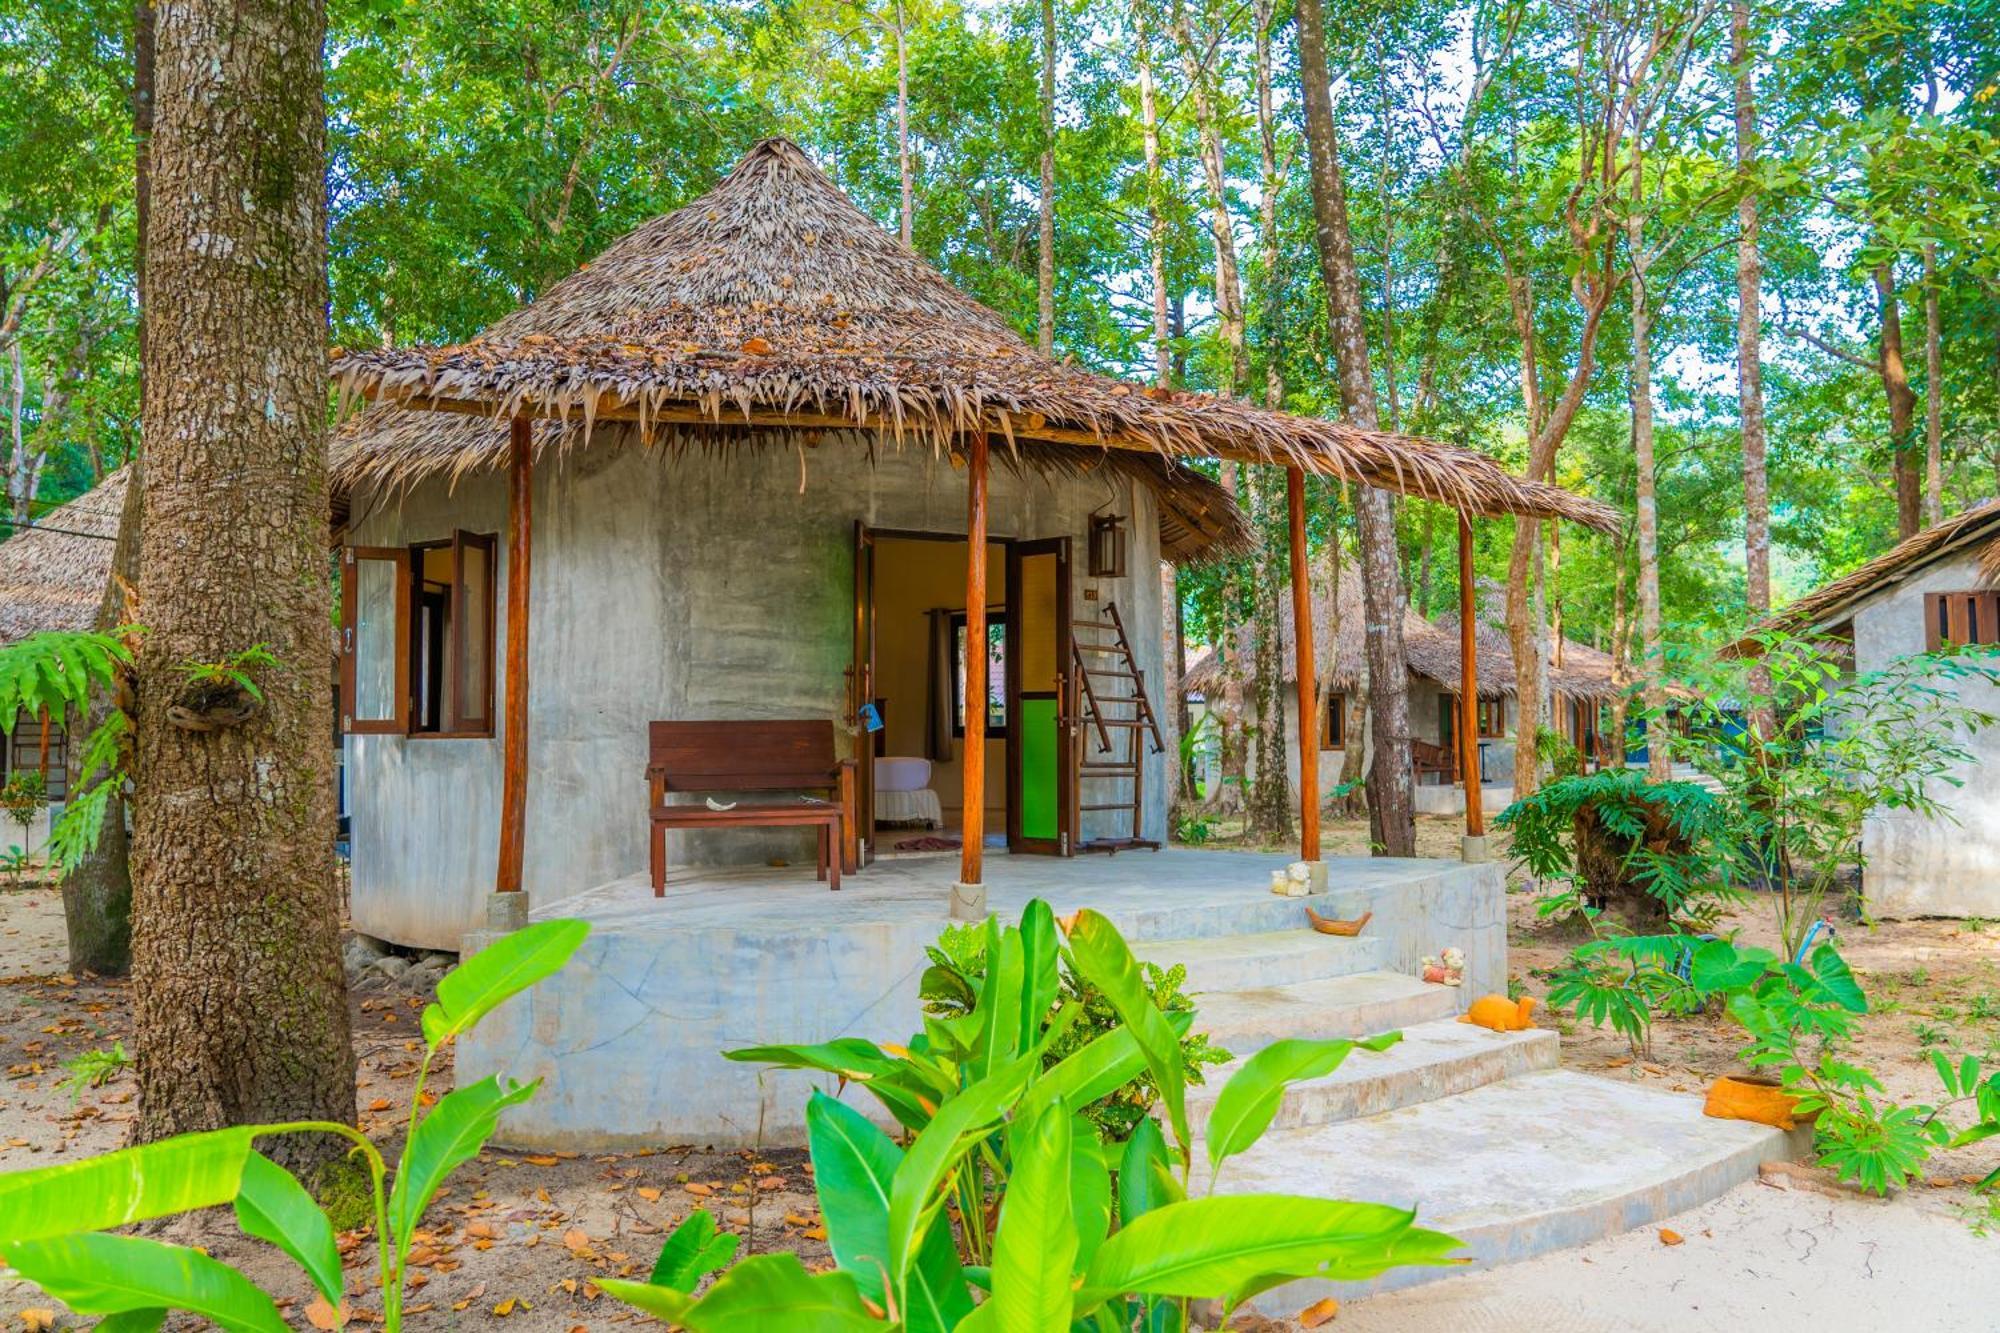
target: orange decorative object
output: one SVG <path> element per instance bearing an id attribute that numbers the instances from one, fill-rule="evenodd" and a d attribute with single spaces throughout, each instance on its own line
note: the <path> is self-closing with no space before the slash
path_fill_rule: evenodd
<path id="1" fill-rule="evenodd" d="M 1516 1002 L 1503 995 L 1490 994 L 1473 1002 L 1468 1011 L 1459 1020 L 1502 1032 L 1532 1029 L 1531 1012 L 1537 1001 L 1531 997 L 1525 997 Z"/>
<path id="2" fill-rule="evenodd" d="M 1763 1124 L 1785 1130 L 1794 1129 L 1799 1122 L 1797 1114 L 1797 1098 L 1774 1081 L 1759 1079 L 1724 1076 L 1717 1079 L 1708 1092 L 1703 1113 L 1711 1118 L 1734 1119 Z"/>
<path id="3" fill-rule="evenodd" d="M 1364 912 L 1361 917 L 1351 920 L 1340 920 L 1322 917 L 1308 905 L 1305 909 L 1313 929 L 1319 933 L 1347 937 L 1358 936 L 1372 918 L 1372 911 Z"/>

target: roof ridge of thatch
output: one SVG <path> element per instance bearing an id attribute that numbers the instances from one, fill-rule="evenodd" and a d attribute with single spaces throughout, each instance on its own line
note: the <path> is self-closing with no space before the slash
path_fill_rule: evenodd
<path id="1" fill-rule="evenodd" d="M 586 434 L 600 420 L 630 420 L 643 438 L 720 429 L 826 430 L 858 427 L 937 451 L 953 450 L 967 432 L 986 431 L 1010 446 L 1059 445 L 1152 453 L 1165 458 L 1224 457 L 1285 464 L 1431 498 L 1471 513 L 1530 512 L 1611 528 L 1618 516 L 1600 503 L 1508 474 L 1482 453 L 1331 420 L 1292 416 L 1233 399 L 1129 384 L 1047 357 L 861 210 L 795 143 L 769 138 L 754 147 L 714 189 L 681 209 L 638 225 L 592 260 L 469 342 L 450 347 L 335 351 L 334 370 L 344 398 L 505 418 L 518 412 L 580 422 Z M 496 465 L 505 452 L 504 431 L 454 451 L 418 448 L 395 416 L 370 412 L 335 452 L 334 481 L 340 487 Z"/>

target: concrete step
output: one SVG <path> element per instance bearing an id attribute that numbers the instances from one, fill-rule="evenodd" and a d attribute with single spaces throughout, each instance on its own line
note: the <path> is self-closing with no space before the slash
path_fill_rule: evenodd
<path id="1" fill-rule="evenodd" d="M 1468 867 L 1454 862 L 1374 858 L 1343 858 L 1329 863 L 1329 892 L 1302 898 L 1269 893 L 1269 871 L 1285 864 L 1281 858 L 1245 855 L 1243 870 L 1230 867 L 1227 878 L 1217 878 L 1212 893 L 1198 899 L 1183 899 L 1168 893 L 1159 893 L 1139 905 L 1104 905 L 1086 900 L 1071 903 L 1061 894 L 1049 895 L 1060 916 L 1078 906 L 1097 906 L 1108 914 L 1130 943 L 1229 936 L 1304 928 L 1308 924 L 1304 909 L 1308 903 L 1324 915 L 1351 916 L 1373 905 L 1379 913 L 1367 932 L 1373 934 L 1386 923 L 1381 901 L 1388 896 L 1422 903 L 1427 895 L 1452 892 L 1467 879 Z M 1176 852 L 1122 852 L 1117 860 L 1146 871 L 1151 865 L 1147 857 L 1170 858 Z"/>
<path id="2" fill-rule="evenodd" d="M 1366 1036 L 1455 1015 L 1460 995 L 1458 989 L 1424 982 L 1400 973 L 1369 971 L 1343 976 L 1205 994 L 1198 1003 L 1197 1026 L 1210 1034 L 1213 1042 L 1241 1058 L 1279 1039 Z"/>
<path id="3" fill-rule="evenodd" d="M 1349 975 L 1382 967 L 1386 950 L 1382 939 L 1335 937 L 1304 928 L 1231 936 L 1147 941 L 1133 946 L 1137 956 L 1165 967 L 1179 963 L 1187 967 L 1188 991 L 1201 993 L 1238 990 Z"/>
<path id="4" fill-rule="evenodd" d="M 1384 1052 L 1357 1051 L 1329 1075 L 1289 1086 L 1272 1125 L 1272 1131 L 1306 1128 L 1356 1119 L 1461 1094 L 1515 1075 L 1556 1068 L 1559 1063 L 1559 1039 L 1555 1031 L 1539 1029 L 1503 1034 L 1450 1018 L 1407 1026 L 1402 1042 Z M 1204 1085 L 1189 1090 L 1189 1112 L 1197 1133 L 1203 1132 L 1219 1090 L 1240 1064 L 1240 1060 L 1205 1072 Z"/>
<path id="5" fill-rule="evenodd" d="M 1798 1156 L 1811 1144 L 1809 1128 L 1791 1135 L 1761 1126 L 1704 1117 L 1701 1097 L 1657 1091 L 1624 1081 L 1556 1070 L 1515 1076 L 1465 1093 L 1339 1124 L 1270 1132 L 1251 1150 L 1225 1164 L 1219 1188 L 1224 1192 L 1279 1192 L 1415 1206 L 1419 1224 L 1458 1237 L 1479 1268 L 1514 1262 L 1662 1221 L 1753 1178 L 1761 1161 Z M 1257 1299 L 1268 1314 L 1290 1314 L 1328 1295 L 1346 1298 L 1447 1277 L 1465 1267 L 1399 1269 L 1369 1283 L 1292 1282 Z"/>

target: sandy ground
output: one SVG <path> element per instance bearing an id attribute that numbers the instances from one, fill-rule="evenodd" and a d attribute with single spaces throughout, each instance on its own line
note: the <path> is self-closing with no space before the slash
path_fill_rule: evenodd
<path id="1" fill-rule="evenodd" d="M 2000 1162 L 2000 1148 L 1939 1161 L 1931 1184 L 1890 1202 L 1856 1199 L 1786 1179 L 1747 1186 L 1672 1223 L 1685 1242 L 1666 1246 L 1652 1228 L 1537 1261 L 1347 1305 L 1332 1327 L 1365 1329 L 1568 1330 L 1741 1328 L 1748 1318 L 1764 1333 L 1795 1329 L 2000 1329 L 2000 1240 L 1980 1236 L 1966 1220 L 1980 1211 L 1963 1180 Z M 456 1177 L 428 1216 L 409 1311 L 412 1329 L 504 1328 L 586 1333 L 594 1326 L 640 1322 L 590 1284 L 595 1275 L 644 1276 L 667 1229 L 696 1207 L 708 1206 L 745 1239 L 743 1252 L 794 1249 L 812 1266 L 829 1260 L 803 1152 L 715 1152 L 696 1145 L 666 1145 L 651 1153 L 557 1157 L 488 1151 Z M 124 984 L 65 976 L 61 908 L 51 889 L 0 891 L 0 1170 L 18 1170 L 119 1147 L 132 1112 L 133 1078 L 123 1071 L 98 1088 L 65 1089 L 63 1061 L 131 1036 Z M 1880 1002 L 1864 1039 L 1868 1056 L 1901 1096 L 1929 1095 L 1923 1042 L 2000 1057 L 2000 929 L 1931 922 L 1843 929 L 1842 946 Z M 352 998 L 361 1122 L 393 1158 L 416 1064 L 419 994 L 393 988 L 358 991 Z M 1615 1036 L 1565 1030 L 1566 1065 L 1692 1089 L 1734 1061 L 1728 1029 L 1698 1020 L 1661 1029 L 1650 1057 L 1634 1061 Z M 226 1213 L 183 1221 L 167 1233 L 237 1263 L 282 1300 L 296 1327 L 307 1327 L 308 1287 L 275 1252 L 242 1238 Z M 1544 988 L 1534 973 L 1558 960 L 1569 945 L 1537 927 L 1530 893 L 1512 898 L 1516 975 L 1535 993 Z M 372 1241 L 359 1234 L 344 1237 L 353 1325 L 379 1320 L 380 1294 L 371 1287 Z M 35 1324 L 54 1304 L 22 1284 L 0 1284 L 0 1331 Z M 1421 851 L 1456 855 L 1454 821 L 1422 820 Z M 1366 830 L 1345 822 L 1329 829 L 1329 851 L 1361 853 Z M 1760 928 L 1753 910 L 1744 913 L 1747 934 Z"/>

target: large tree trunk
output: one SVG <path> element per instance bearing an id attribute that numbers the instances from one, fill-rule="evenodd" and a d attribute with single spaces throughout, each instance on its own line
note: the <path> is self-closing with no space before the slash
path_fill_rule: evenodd
<path id="1" fill-rule="evenodd" d="M 1167 220 L 1165 212 L 1164 173 L 1149 29 L 1146 22 L 1146 7 L 1142 4 L 1134 7 L 1137 25 L 1137 58 L 1148 208 L 1148 249 L 1152 302 L 1152 337 L 1155 383 L 1163 388 L 1172 384 L 1173 374 L 1170 311 L 1167 271 Z"/>
<path id="2" fill-rule="evenodd" d="M 1878 368 L 1888 407 L 1892 469 L 1899 539 L 1907 539 L 1921 529 L 1921 486 L 1915 453 L 1915 395 L 1907 377 L 1899 300 L 1892 262 L 1875 267 L 1872 277 L 1877 291 L 1881 321 Z"/>
<path id="3" fill-rule="evenodd" d="M 73 974 L 123 975 L 131 965 L 131 881 L 127 806 L 122 792 L 114 792 L 108 801 L 98 845 L 62 881 L 69 965 Z M 135 230 L 142 239 L 149 219 L 149 148 L 152 130 L 155 59 L 155 11 L 152 0 L 136 0 L 133 12 L 133 81 L 130 107 L 134 136 Z M 110 578 L 100 600 L 95 628 L 106 633 L 131 619 L 123 589 L 137 584 L 142 485 L 142 463 L 135 449 L 129 468 Z M 134 247 L 135 287 L 139 297 L 136 327 L 142 412 L 145 390 L 144 360 L 146 347 L 145 245 Z M 95 696 L 72 732 L 79 741 L 95 732 L 116 704 L 108 695 Z M 82 779 L 83 746 L 74 742 L 69 748 L 68 790 L 76 791 Z"/>
<path id="4" fill-rule="evenodd" d="M 1054 0 L 1042 0 L 1041 13 L 1042 23 L 1041 118 L 1043 142 L 1041 158 L 1038 206 L 1038 298 L 1037 341 L 1043 355 L 1053 355 L 1055 314 L 1054 293 L 1054 187 L 1056 37 Z"/>
<path id="5" fill-rule="evenodd" d="M 1934 525 L 1943 519 L 1942 477 L 1942 411 L 1941 316 L 1938 286 L 1935 242 L 1925 242 L 1924 249 L 1925 365 L 1926 376 L 1925 427 L 1924 518 L 1927 525 Z"/>
<path id="6" fill-rule="evenodd" d="M 1394 507 L 1385 491 L 1358 486 L 1356 500 L 1367 631 L 1367 669 L 1371 716 L 1371 759 L 1367 776 L 1372 844 L 1384 855 L 1407 856 L 1416 852 L 1406 665 L 1402 628 L 1404 601 L 1397 558 Z M 1363 305 L 1348 218 L 1330 98 L 1322 9 L 1319 0 L 1299 0 L 1296 12 L 1302 96 L 1317 238 L 1344 415 L 1359 426 L 1377 428 L 1379 417 L 1368 352 Z"/>
<path id="7" fill-rule="evenodd" d="M 1632 275 L 1631 285 L 1632 362 L 1631 366 L 1632 432 L 1636 471 L 1637 593 L 1641 650 L 1646 662 L 1644 696 L 1651 727 L 1648 748 L 1649 776 L 1662 781 L 1670 775 L 1670 757 L 1661 743 L 1664 697 L 1661 673 L 1662 624 L 1659 577 L 1659 541 L 1651 356 L 1651 316 L 1648 287 L 1649 256 L 1644 249 L 1643 216 L 1637 198 L 1626 223 Z M 1635 151 L 1634 174 L 1636 183 L 1641 169 Z"/>
<path id="8" fill-rule="evenodd" d="M 1761 263 L 1759 247 L 1759 203 L 1750 183 L 1755 171 L 1759 137 L 1755 109 L 1750 25 L 1751 0 L 1733 0 L 1731 25 L 1735 123 L 1735 154 L 1745 186 L 1737 207 L 1739 226 L 1736 260 L 1738 297 L 1737 358 L 1745 501 L 1746 598 L 1751 620 L 1763 619 L 1771 607 L 1767 446 L 1761 367 Z"/>
<path id="9" fill-rule="evenodd" d="M 897 63 L 897 124 L 900 191 L 899 227 L 901 239 L 906 246 L 913 244 L 913 169 L 909 130 L 909 75 L 906 7 L 902 0 L 898 0 L 895 9 L 895 35 Z"/>
<path id="10" fill-rule="evenodd" d="M 304 1119 L 353 1121 L 354 1071 L 338 942 L 340 908 L 334 881 L 329 563 L 327 547 L 325 173 L 322 0 L 184 0 L 160 10 L 147 260 L 141 611 L 149 627 L 139 666 L 132 860 L 134 1011 L 141 1103 L 133 1131 L 141 1141 L 233 1124 Z M 247 721 L 203 733 L 174 726 L 167 711 L 185 689 L 183 663 L 225 661 L 261 643 L 282 663 L 258 676 L 267 701 Z M 268 1145 L 288 1165 L 309 1166 L 339 1155 L 337 1143 L 318 1137 Z"/>
<path id="11" fill-rule="evenodd" d="M 1218 392 L 1227 398 L 1237 396 L 1248 373 L 1245 329 L 1246 319 L 1232 219 L 1229 212 L 1224 151 L 1208 72 L 1183 2 L 1176 0 L 1173 12 L 1174 31 L 1195 109 L 1201 162 L 1209 199 L 1215 271 L 1216 320 L 1222 340 L 1225 363 L 1218 371 Z"/>

